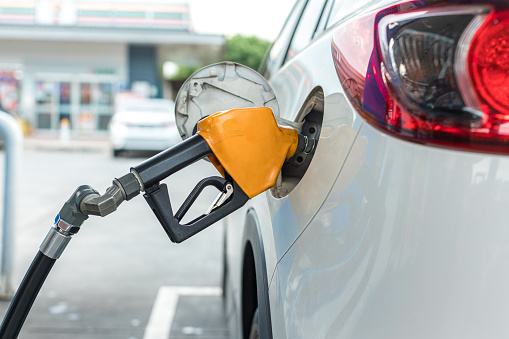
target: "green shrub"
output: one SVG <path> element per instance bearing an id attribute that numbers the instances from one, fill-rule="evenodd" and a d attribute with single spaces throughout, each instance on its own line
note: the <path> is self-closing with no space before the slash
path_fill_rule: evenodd
<path id="1" fill-rule="evenodd" d="M 226 46 L 225 59 L 227 61 L 233 61 L 244 65 L 256 70 L 259 68 L 261 63 L 270 44 L 268 41 L 253 36 L 249 37 L 239 35 L 235 35 L 227 40 Z"/>

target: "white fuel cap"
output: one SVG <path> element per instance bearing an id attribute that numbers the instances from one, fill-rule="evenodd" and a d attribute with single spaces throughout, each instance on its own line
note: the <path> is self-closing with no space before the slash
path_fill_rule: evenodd
<path id="1" fill-rule="evenodd" d="M 203 118 L 220 111 L 236 108 L 257 107 L 270 107 L 273 111 L 275 116 L 279 116 L 279 107 L 274 92 L 263 76 L 250 68 L 233 62 L 223 62 L 207 66 L 199 70 L 184 82 L 177 95 L 175 109 L 176 124 L 183 140 L 194 134 L 196 124 Z"/>

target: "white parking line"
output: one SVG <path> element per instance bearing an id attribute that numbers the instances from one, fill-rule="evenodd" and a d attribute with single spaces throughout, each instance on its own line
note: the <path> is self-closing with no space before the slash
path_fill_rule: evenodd
<path id="1" fill-rule="evenodd" d="M 163 286 L 159 288 L 144 335 L 143 339 L 165 339 L 169 338 L 170 333 L 178 301 L 180 296 L 218 296 L 222 294 L 222 289 L 218 287 L 207 287 Z"/>

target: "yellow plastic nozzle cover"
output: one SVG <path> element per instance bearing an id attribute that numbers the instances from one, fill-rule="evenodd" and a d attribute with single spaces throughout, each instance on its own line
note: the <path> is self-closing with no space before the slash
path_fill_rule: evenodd
<path id="1" fill-rule="evenodd" d="M 209 159 L 224 177 L 225 169 L 250 199 L 274 185 L 278 176 L 284 161 L 294 155 L 298 142 L 298 132 L 291 128 L 282 127 L 278 125 L 270 108 L 264 107 L 256 108 L 242 108 L 218 112 L 200 121 L 197 126 L 197 133 L 205 139 L 215 156 Z"/>

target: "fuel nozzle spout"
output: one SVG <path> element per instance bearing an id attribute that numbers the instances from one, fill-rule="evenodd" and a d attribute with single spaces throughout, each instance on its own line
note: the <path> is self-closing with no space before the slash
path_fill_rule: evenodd
<path id="1" fill-rule="evenodd" d="M 305 154 L 314 154 L 317 144 L 317 140 L 313 138 L 309 138 L 308 136 L 302 134 L 298 134 L 298 143 L 297 148 L 294 154 L 294 155 Z"/>

